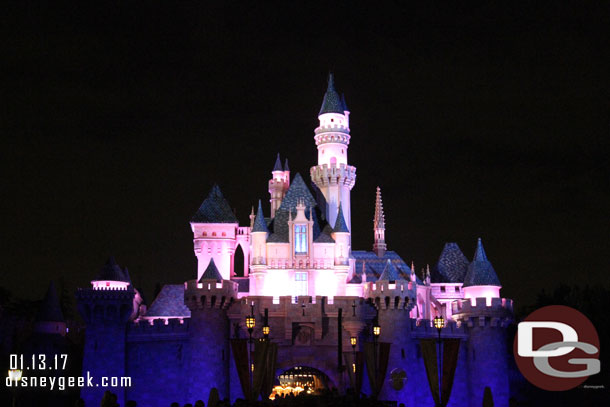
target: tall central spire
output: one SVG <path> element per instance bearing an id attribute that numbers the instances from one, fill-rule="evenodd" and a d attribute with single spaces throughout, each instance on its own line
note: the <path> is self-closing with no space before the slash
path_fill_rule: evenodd
<path id="1" fill-rule="evenodd" d="M 383 207 L 380 187 L 377 187 L 376 194 L 375 210 L 374 223 L 374 241 L 373 250 L 377 255 L 379 257 L 383 257 L 386 251 L 387 247 L 385 240 L 385 216 L 383 211 Z"/>

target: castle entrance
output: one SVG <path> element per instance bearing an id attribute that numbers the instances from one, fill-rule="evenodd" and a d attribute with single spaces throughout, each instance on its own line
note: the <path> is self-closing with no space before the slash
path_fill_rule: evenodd
<path id="1" fill-rule="evenodd" d="M 277 397 L 284 397 L 292 395 L 297 395 L 303 392 L 307 394 L 320 394 L 323 390 L 331 387 L 331 381 L 327 375 L 321 371 L 315 368 L 306 366 L 296 366 L 285 371 L 277 376 L 277 381 L 269 398 L 273 400 Z"/>

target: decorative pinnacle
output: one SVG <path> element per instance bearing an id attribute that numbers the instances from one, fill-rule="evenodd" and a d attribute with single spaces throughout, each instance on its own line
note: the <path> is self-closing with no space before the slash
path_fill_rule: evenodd
<path id="1" fill-rule="evenodd" d="M 488 261 L 482 242 L 481 238 L 479 237 L 477 242 L 477 246 L 474 257 L 473 261 Z"/>
<path id="2" fill-rule="evenodd" d="M 278 152 L 275 164 L 273 170 L 274 171 L 283 171 L 283 170 L 282 166 L 279 152 Z"/>
<path id="3" fill-rule="evenodd" d="M 383 207 L 380 187 L 377 187 L 376 194 L 375 210 L 374 225 L 374 229 L 385 229 L 385 216 L 383 211 Z"/>
<path id="4" fill-rule="evenodd" d="M 288 159 L 286 158 L 284 163 L 284 167 L 283 170 L 286 171 L 290 171 L 288 163 Z"/>

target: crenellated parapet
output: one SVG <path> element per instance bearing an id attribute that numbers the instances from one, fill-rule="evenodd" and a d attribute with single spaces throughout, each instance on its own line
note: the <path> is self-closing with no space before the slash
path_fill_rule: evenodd
<path id="1" fill-rule="evenodd" d="M 364 288 L 364 297 L 371 299 L 378 309 L 399 309 L 409 311 L 415 306 L 417 294 L 415 282 L 402 280 L 393 281 L 378 281 L 374 283 L 365 283 Z"/>
<path id="2" fill-rule="evenodd" d="M 476 326 L 481 327 L 489 326 L 492 327 L 506 327 L 513 321 L 513 300 L 504 298 L 483 298 L 458 300 L 451 303 L 453 318 L 457 321 L 459 325 L 465 324 L 470 327 Z"/>
<path id="3" fill-rule="evenodd" d="M 79 288 L 76 293 L 76 297 L 79 311 L 87 323 L 104 320 L 105 321 L 111 320 L 124 323 L 128 321 L 133 311 L 133 300 L 135 295 L 135 291 L 130 284 L 127 289 L 122 288 L 112 289 Z"/>
<path id="4" fill-rule="evenodd" d="M 196 279 L 185 282 L 185 292 L 184 301 L 186 306 L 192 311 L 209 308 L 214 309 L 226 309 L 234 302 L 237 297 L 238 289 L 238 284 L 229 280 L 215 281 L 217 280 L 202 280 L 198 283 Z"/>
<path id="5" fill-rule="evenodd" d="M 341 185 L 346 186 L 350 189 L 355 185 L 356 177 L 356 167 L 340 163 L 341 164 L 333 165 L 323 164 L 311 167 L 310 174 L 312 180 L 318 187 L 325 186 Z"/>
<path id="6" fill-rule="evenodd" d="M 181 319 L 177 318 L 169 319 L 142 320 L 132 323 L 127 326 L 127 338 L 128 342 L 134 342 L 164 340 L 171 338 L 179 338 L 186 339 L 188 336 L 190 324 L 190 319 L 188 318 Z"/>

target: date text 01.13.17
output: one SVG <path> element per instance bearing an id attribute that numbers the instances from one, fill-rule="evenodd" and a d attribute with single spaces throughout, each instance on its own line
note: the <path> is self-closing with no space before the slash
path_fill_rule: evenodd
<path id="1" fill-rule="evenodd" d="M 48 357 L 44 354 L 34 354 L 25 356 L 21 354 L 10 354 L 10 369 L 12 370 L 16 369 L 21 370 L 65 370 L 67 362 L 68 356 L 67 354 L 56 354 Z"/>

